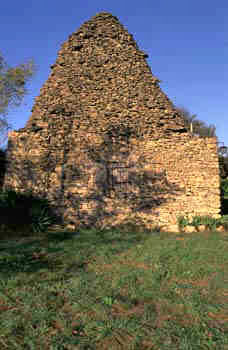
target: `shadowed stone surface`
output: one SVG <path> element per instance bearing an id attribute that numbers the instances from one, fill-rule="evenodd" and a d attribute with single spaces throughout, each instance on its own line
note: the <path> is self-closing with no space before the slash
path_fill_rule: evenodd
<path id="1" fill-rule="evenodd" d="M 31 188 L 38 196 L 48 198 L 64 223 L 69 223 L 102 226 L 122 222 L 124 217 L 130 217 L 132 213 L 147 222 L 146 217 L 154 220 L 158 223 L 175 225 L 177 214 L 201 212 L 217 216 L 220 210 L 219 187 L 219 172 L 217 151 L 215 138 L 197 138 L 184 128 L 184 121 L 175 109 L 172 103 L 159 87 L 159 80 L 154 77 L 145 59 L 149 56 L 139 49 L 133 38 L 114 15 L 107 13 L 99 13 L 84 24 L 63 43 L 49 77 L 41 89 L 32 109 L 32 113 L 25 127 L 9 134 L 7 157 L 8 164 L 3 188 L 11 188 L 23 191 Z M 116 168 L 116 176 L 112 168 L 114 160 L 123 166 L 122 176 Z M 119 189 L 119 183 L 125 184 L 125 200 Z M 139 174 L 149 175 L 149 179 L 139 183 Z M 131 184 L 126 187 L 131 177 Z"/>

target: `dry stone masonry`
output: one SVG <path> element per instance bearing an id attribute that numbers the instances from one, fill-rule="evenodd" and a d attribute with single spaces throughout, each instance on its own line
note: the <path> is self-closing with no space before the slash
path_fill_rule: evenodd
<path id="1" fill-rule="evenodd" d="M 116 226 L 130 220 L 134 220 L 149 228 L 156 224 L 169 229 L 177 230 L 177 216 L 186 214 L 219 217 L 220 207 L 219 170 L 216 139 L 193 136 L 184 126 L 184 121 L 175 109 L 172 103 L 159 87 L 159 81 L 152 73 L 146 61 L 148 55 L 140 50 L 133 37 L 114 16 L 108 13 L 99 13 L 84 24 L 63 43 L 49 77 L 41 89 L 32 109 L 32 113 L 25 127 L 9 134 L 7 154 L 7 166 L 3 189 L 13 189 L 24 193 L 30 188 L 37 197 L 49 199 L 52 207 L 63 223 L 77 226 L 96 227 Z"/>

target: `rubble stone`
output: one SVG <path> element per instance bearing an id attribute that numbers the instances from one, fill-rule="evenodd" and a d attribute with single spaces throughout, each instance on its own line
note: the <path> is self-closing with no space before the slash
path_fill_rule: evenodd
<path id="1" fill-rule="evenodd" d="M 141 223 L 148 227 L 157 224 L 173 226 L 177 224 L 177 216 L 188 214 L 219 216 L 220 208 L 219 169 L 216 139 L 196 137 L 185 128 L 184 120 L 178 113 L 172 103 L 160 88 L 159 81 L 152 73 L 146 59 L 148 55 L 139 48 L 133 37 L 124 27 L 115 16 L 105 12 L 96 15 L 86 22 L 64 42 L 58 53 L 57 61 L 51 66 L 50 76 L 41 89 L 32 109 L 32 113 L 24 128 L 9 133 L 6 173 L 2 189 L 13 189 L 22 192 L 31 189 L 37 197 L 49 199 L 55 213 L 61 217 L 61 222 L 77 227 L 81 225 L 102 227 L 120 223 L 133 213 Z"/>

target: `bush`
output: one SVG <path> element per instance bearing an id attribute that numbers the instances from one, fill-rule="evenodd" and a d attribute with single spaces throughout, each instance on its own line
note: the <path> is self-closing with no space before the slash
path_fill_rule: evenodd
<path id="1" fill-rule="evenodd" d="M 183 216 L 178 217 L 178 220 L 179 228 L 182 229 L 188 225 L 193 226 L 196 228 L 201 225 L 205 225 L 209 230 L 215 230 L 218 226 L 222 225 L 225 229 L 228 229 L 228 215 L 224 215 L 220 218 L 216 219 L 209 216 L 194 216 L 191 221 Z"/>
<path id="2" fill-rule="evenodd" d="M 225 179 L 221 180 L 221 196 L 224 198 L 228 198 L 228 179 Z"/>
<path id="3" fill-rule="evenodd" d="M 26 225 L 34 232 L 44 232 L 51 224 L 55 224 L 57 222 L 57 218 L 52 212 L 49 206 L 48 200 L 34 197 L 30 192 L 23 194 L 10 190 L 6 191 L 0 191 L 0 224 L 6 225 L 8 229 L 9 228 L 13 229 L 25 226 Z"/>
<path id="4" fill-rule="evenodd" d="M 178 225 L 180 229 L 181 229 L 189 225 L 190 224 L 189 219 L 184 217 L 185 216 L 179 216 L 178 219 Z"/>
<path id="5" fill-rule="evenodd" d="M 200 224 L 201 226 L 201 223 L 202 217 L 198 216 L 194 216 L 191 223 L 191 226 L 194 226 L 196 229 Z"/>

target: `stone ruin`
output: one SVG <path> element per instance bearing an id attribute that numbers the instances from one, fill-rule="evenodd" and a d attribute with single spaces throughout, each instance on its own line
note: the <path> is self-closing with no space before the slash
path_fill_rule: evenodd
<path id="1" fill-rule="evenodd" d="M 155 224 L 166 229 L 177 231 L 177 215 L 209 215 L 219 218 L 220 204 L 219 169 L 216 138 L 203 138 L 192 135 L 186 128 L 183 120 L 172 103 L 159 87 L 159 81 L 152 73 L 146 59 L 148 55 L 139 48 L 133 37 L 124 27 L 117 18 L 109 13 L 99 13 L 86 22 L 63 43 L 55 63 L 51 67 L 51 73 L 41 89 L 32 109 L 32 113 L 25 127 L 9 133 L 6 171 L 3 188 L 24 192 L 31 189 L 37 197 L 48 199 L 62 224 L 75 228 L 79 226 L 88 227 L 105 227 L 116 226 L 127 221 L 135 220 L 149 229 Z"/>

